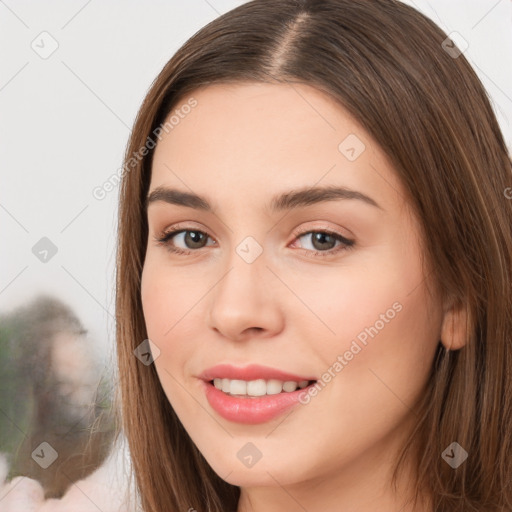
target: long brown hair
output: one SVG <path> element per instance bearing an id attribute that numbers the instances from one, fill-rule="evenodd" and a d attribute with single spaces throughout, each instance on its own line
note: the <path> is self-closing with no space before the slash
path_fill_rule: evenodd
<path id="1" fill-rule="evenodd" d="M 512 510 L 512 202 L 505 193 L 512 184 L 511 164 L 500 128 L 484 88 L 463 54 L 447 50 L 446 34 L 423 14 L 396 0 L 254 0 L 218 17 L 191 37 L 168 62 L 153 83 L 139 111 L 126 152 L 120 193 L 116 287 L 117 341 L 123 430 L 128 440 L 142 506 L 146 512 L 186 510 L 193 506 L 198 512 L 236 511 L 240 490 L 215 474 L 186 432 L 165 395 L 153 365 L 141 365 L 132 351 L 147 337 L 141 302 L 140 281 L 148 234 L 145 199 L 150 181 L 152 149 L 142 153 L 178 102 L 191 97 L 194 90 L 207 84 L 253 82 L 309 84 L 330 95 L 351 114 L 383 148 L 403 183 L 422 228 L 425 254 L 444 297 L 454 297 L 468 314 L 467 344 L 460 350 L 450 351 L 440 344 L 422 400 L 417 409 L 417 424 L 397 461 L 394 482 L 406 454 L 415 453 L 418 488 L 426 486 L 432 495 L 435 512 Z M 469 453 L 469 460 L 454 470 L 441 458 L 442 452 L 455 440 Z"/>

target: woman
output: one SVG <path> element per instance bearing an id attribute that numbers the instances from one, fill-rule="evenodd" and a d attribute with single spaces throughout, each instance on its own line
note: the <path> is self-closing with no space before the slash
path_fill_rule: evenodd
<path id="1" fill-rule="evenodd" d="M 510 510 L 512 406 L 511 299 L 512 205 L 505 192 L 512 182 L 511 163 L 493 111 L 475 72 L 437 26 L 413 9 L 393 0 L 280 1 L 252 1 L 216 19 L 189 39 L 158 75 L 140 110 L 128 148 L 120 198 L 117 292 L 119 361 L 125 429 L 144 510 L 250 511 L 289 510 L 427 511 Z"/>
<path id="2" fill-rule="evenodd" d="M 375 511 L 511 511 L 512 353 L 512 242 L 511 163 L 496 119 L 480 81 L 464 57 L 437 26 L 415 10 L 394 0 L 255 0 L 220 16 L 189 39 L 163 68 L 142 104 L 128 145 L 120 192 L 117 273 L 117 337 L 123 429 L 128 441 L 141 505 L 144 511 Z"/>

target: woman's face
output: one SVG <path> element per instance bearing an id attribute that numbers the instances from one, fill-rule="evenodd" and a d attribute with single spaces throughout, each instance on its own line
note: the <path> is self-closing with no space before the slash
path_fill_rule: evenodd
<path id="1" fill-rule="evenodd" d="M 245 84 L 209 86 L 184 99 L 171 113 L 175 116 L 155 149 L 149 193 L 169 188 L 184 195 L 161 192 L 148 202 L 149 235 L 142 277 L 142 299 L 148 337 L 158 348 L 154 363 L 164 391 L 187 432 L 217 474 L 230 483 L 246 487 L 302 484 L 335 475 L 348 481 L 377 468 L 385 468 L 401 445 L 416 401 L 422 393 L 438 342 L 444 313 L 440 302 L 427 294 L 428 275 L 422 270 L 419 226 L 413 216 L 403 188 L 382 150 L 347 112 L 318 90 L 306 85 Z M 310 380 L 318 381 L 294 392 L 292 383 L 278 394 L 283 382 L 290 381 L 303 386 Z M 175 229 L 179 232 L 162 244 L 155 240 Z M 228 365 L 234 368 L 207 371 L 216 365 Z M 215 379 L 227 392 L 219 390 L 208 381 Z M 346 190 L 326 194 L 325 186 Z M 230 396 L 249 393 L 260 398 Z M 172 247 L 189 253 L 173 253 Z"/>

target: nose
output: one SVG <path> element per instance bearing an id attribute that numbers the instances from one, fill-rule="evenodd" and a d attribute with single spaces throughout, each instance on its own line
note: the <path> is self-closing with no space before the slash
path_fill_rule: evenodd
<path id="1" fill-rule="evenodd" d="M 279 295 L 275 292 L 280 282 L 267 266 L 265 258 L 261 255 L 254 261 L 250 263 L 246 262 L 235 253 L 229 261 L 229 266 L 212 290 L 209 299 L 209 327 L 217 331 L 225 337 L 237 341 L 256 337 L 265 338 L 273 336 L 282 329 L 283 321 L 282 311 L 279 302 Z"/>

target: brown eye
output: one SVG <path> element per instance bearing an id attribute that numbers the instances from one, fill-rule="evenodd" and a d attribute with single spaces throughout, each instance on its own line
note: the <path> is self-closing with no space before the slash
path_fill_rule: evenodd
<path id="1" fill-rule="evenodd" d="M 312 246 L 317 250 L 327 250 L 332 249 L 336 245 L 337 239 L 331 235 L 327 233 L 323 232 L 310 233 L 312 234 L 311 242 L 312 240 Z"/>
<path id="2" fill-rule="evenodd" d="M 156 238 L 157 243 L 166 247 L 169 251 L 179 253 L 188 254 L 196 250 L 201 249 L 206 246 L 206 243 L 209 238 L 207 234 L 201 231 L 192 229 L 176 229 L 163 233 L 160 237 Z M 185 247 L 175 246 L 178 244 Z"/>
<path id="3" fill-rule="evenodd" d="M 181 232 L 185 234 L 183 240 L 187 248 L 194 249 L 202 248 L 207 240 L 207 235 L 200 231 L 192 231 L 186 230 L 186 231 Z"/>
<path id="4" fill-rule="evenodd" d="M 332 254 L 344 249 L 350 248 L 354 245 L 354 241 L 348 239 L 337 233 L 325 231 L 309 231 L 297 235 L 297 239 L 306 238 L 310 239 L 309 245 L 313 248 L 307 251 L 317 255 L 324 255 L 321 253 L 326 253 L 326 255 Z M 301 243 L 301 248 L 305 249 L 308 244 Z M 338 242 L 338 247 L 335 246 Z"/>

